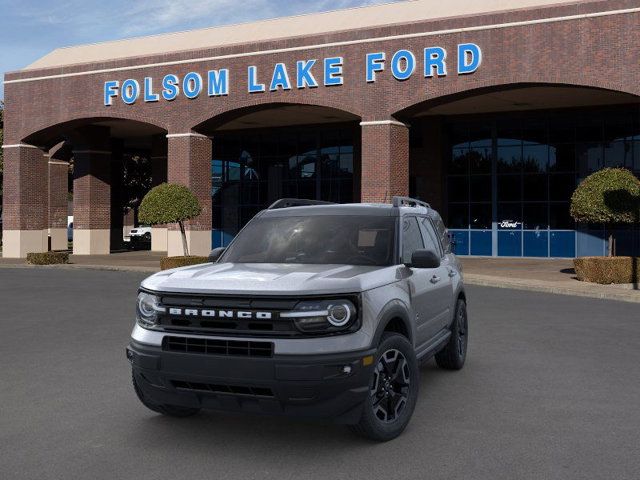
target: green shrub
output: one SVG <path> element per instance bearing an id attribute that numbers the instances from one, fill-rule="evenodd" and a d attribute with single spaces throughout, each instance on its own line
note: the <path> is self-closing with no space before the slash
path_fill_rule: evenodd
<path id="1" fill-rule="evenodd" d="M 636 257 L 582 257 L 574 259 L 574 265 L 576 273 L 578 279 L 582 281 L 604 284 L 610 284 L 631 283 L 640 282 L 640 258 Z"/>
<path id="2" fill-rule="evenodd" d="M 166 270 L 181 267 L 207 263 L 209 262 L 208 257 L 198 256 L 176 256 L 172 257 L 168 257 L 162 258 L 160 262 L 160 266 L 161 270 Z"/>
<path id="3" fill-rule="evenodd" d="M 147 193 L 140 204 L 139 213 L 139 219 L 141 223 L 152 225 L 178 223 L 181 232 L 184 252 L 185 256 L 189 256 L 188 248 L 184 226 L 184 222 L 196 217 L 201 214 L 202 210 L 197 198 L 186 186 L 175 184 L 169 184 L 165 183 L 155 187 Z"/>
<path id="4" fill-rule="evenodd" d="M 69 263 L 69 252 L 64 252 L 48 251 L 50 252 L 34 253 L 27 253 L 27 263 L 34 265 L 44 265 L 61 264 L 65 264 Z"/>
<path id="5" fill-rule="evenodd" d="M 606 168 L 590 175 L 582 181 L 573 194 L 571 200 L 571 215 L 577 222 L 592 223 L 602 223 L 608 225 L 619 223 L 638 223 L 640 216 L 640 182 L 631 171 L 623 168 Z M 609 256 L 613 255 L 613 236 L 609 236 Z"/>

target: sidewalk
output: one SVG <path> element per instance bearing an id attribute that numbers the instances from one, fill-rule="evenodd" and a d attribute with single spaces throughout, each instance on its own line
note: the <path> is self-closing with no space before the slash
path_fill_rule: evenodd
<path id="1" fill-rule="evenodd" d="M 464 269 L 465 282 L 471 284 L 505 288 L 523 289 L 532 291 L 617 300 L 640 303 L 640 290 L 634 289 L 634 284 L 614 285 L 599 285 L 576 280 L 572 259 L 526 259 L 461 257 Z"/>
<path id="2" fill-rule="evenodd" d="M 623 301 L 640 303 L 640 290 L 634 290 L 632 285 L 600 285 L 576 281 L 572 261 L 568 259 L 520 259 L 461 257 L 464 269 L 464 279 L 467 284 L 516 289 Z M 129 251 L 105 255 L 83 256 L 70 255 L 71 264 L 42 267 L 40 268 L 87 268 L 107 270 L 138 271 L 151 273 L 159 270 L 159 261 L 166 254 L 157 252 L 141 251 Z M 0 258 L 0 267 L 37 268 L 26 264 L 25 260 L 4 259 Z"/>

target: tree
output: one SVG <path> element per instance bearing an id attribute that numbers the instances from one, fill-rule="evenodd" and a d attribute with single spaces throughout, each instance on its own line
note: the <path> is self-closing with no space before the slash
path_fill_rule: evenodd
<path id="1" fill-rule="evenodd" d="M 202 210 L 197 198 L 187 187 L 181 185 L 164 183 L 153 188 L 146 194 L 141 203 L 139 211 L 139 218 L 142 223 L 153 225 L 174 223 L 178 223 L 182 237 L 184 255 L 189 256 L 188 248 L 184 226 L 184 222 L 193 218 L 201 214 Z"/>
<path id="2" fill-rule="evenodd" d="M 640 216 L 640 182 L 631 171 L 623 168 L 606 168 L 592 174 L 582 181 L 573 194 L 571 200 L 571 215 L 577 222 L 592 223 L 603 223 L 609 227 L 613 224 L 620 223 L 632 224 L 637 223 Z M 608 242 L 608 256 L 614 256 L 614 236 L 610 232 Z"/>

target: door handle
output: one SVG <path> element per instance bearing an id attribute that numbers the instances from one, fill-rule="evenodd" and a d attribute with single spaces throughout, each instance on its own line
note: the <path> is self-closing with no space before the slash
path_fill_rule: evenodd
<path id="1" fill-rule="evenodd" d="M 457 273 L 455 270 L 451 269 L 448 273 L 449 277 L 454 277 L 458 274 Z"/>
<path id="2" fill-rule="evenodd" d="M 439 276 L 435 275 L 433 275 L 430 280 L 431 283 L 434 284 L 438 283 L 441 279 Z"/>

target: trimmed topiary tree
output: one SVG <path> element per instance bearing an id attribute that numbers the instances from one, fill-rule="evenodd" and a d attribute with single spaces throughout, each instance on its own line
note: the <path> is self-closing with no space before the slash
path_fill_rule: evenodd
<path id="1" fill-rule="evenodd" d="M 148 192 L 143 199 L 140 205 L 139 212 L 139 219 L 141 223 L 152 225 L 178 223 L 182 238 L 184 255 L 189 256 L 187 241 L 184 226 L 184 222 L 194 218 L 201 214 L 202 209 L 195 195 L 185 186 L 177 184 L 170 184 L 164 183 L 155 187 Z"/>
<path id="2" fill-rule="evenodd" d="M 617 223 L 625 223 L 630 224 L 637 223 L 640 215 L 640 182 L 631 171 L 623 168 L 606 168 L 592 174 L 582 181 L 573 194 L 571 200 L 571 215 L 577 222 L 594 223 L 602 223 L 608 226 Z M 608 256 L 614 256 L 614 238 L 610 232 L 608 243 Z"/>

